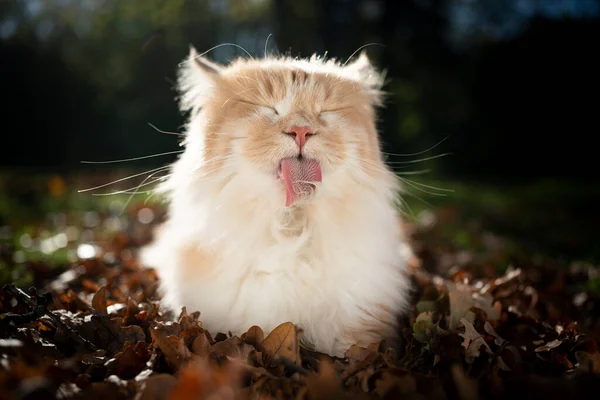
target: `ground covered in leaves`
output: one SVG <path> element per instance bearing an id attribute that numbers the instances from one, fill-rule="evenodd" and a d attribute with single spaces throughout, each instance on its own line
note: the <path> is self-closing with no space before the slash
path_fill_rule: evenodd
<path id="1" fill-rule="evenodd" d="M 140 205 L 121 216 L 117 211 L 89 214 L 75 222 L 56 215 L 64 233 L 40 235 L 40 231 L 20 233 L 21 248 L 10 241 L 1 242 L 0 257 L 7 271 L 16 271 L 17 264 L 31 274 L 27 285 L 6 284 L 0 291 L 0 399 L 128 399 L 145 400 L 174 399 L 293 398 L 298 399 L 375 398 L 445 399 L 556 398 L 596 398 L 600 392 L 600 355 L 596 346 L 600 337 L 600 299 L 590 283 L 599 281 L 599 269 L 592 264 L 512 252 L 506 238 L 471 223 L 465 231 L 461 246 L 443 234 L 443 230 L 461 211 L 447 206 L 422 214 L 408 226 L 416 255 L 411 266 L 415 289 L 412 313 L 400 321 L 399 343 L 375 343 L 367 348 L 353 346 L 341 360 L 308 351 L 301 346 L 302 329 L 286 322 L 268 335 L 255 325 L 239 338 L 225 332 L 214 337 L 202 329 L 202 315 L 196 310 L 182 310 L 181 315 L 170 315 L 161 309 L 155 272 L 139 267 L 135 251 L 150 239 L 151 226 L 160 221 L 161 211 L 157 206 Z M 25 247 L 47 252 L 64 250 L 64 258 L 52 264 L 24 256 Z"/>

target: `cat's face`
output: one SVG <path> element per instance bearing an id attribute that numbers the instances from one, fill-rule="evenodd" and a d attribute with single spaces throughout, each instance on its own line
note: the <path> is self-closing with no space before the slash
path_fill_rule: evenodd
<path id="1" fill-rule="evenodd" d="M 203 136 L 205 169 L 215 171 L 225 167 L 233 169 L 250 168 L 261 174 L 272 177 L 274 185 L 280 185 L 288 191 L 288 205 L 292 204 L 300 191 L 309 190 L 308 182 L 327 184 L 327 178 L 333 174 L 352 170 L 375 176 L 383 168 L 374 121 L 374 107 L 380 103 L 380 88 L 382 77 L 372 67 L 364 54 L 356 61 L 345 66 L 317 59 L 305 60 L 281 59 L 239 60 L 226 67 L 218 66 L 192 52 L 190 58 L 183 65 L 180 76 L 181 104 L 183 109 L 191 109 L 195 117 L 204 120 Z"/>

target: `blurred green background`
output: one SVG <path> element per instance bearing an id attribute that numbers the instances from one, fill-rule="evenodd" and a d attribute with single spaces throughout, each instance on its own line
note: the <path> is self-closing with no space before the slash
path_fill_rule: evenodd
<path id="1" fill-rule="evenodd" d="M 364 44 L 375 65 L 387 71 L 387 103 L 381 111 L 379 126 L 386 153 L 418 153 L 444 140 L 434 150 L 414 157 L 389 156 L 390 165 L 400 172 L 430 170 L 425 174 L 407 175 L 407 218 L 414 223 L 441 209 L 457 208 L 455 219 L 437 227 L 453 245 L 473 248 L 473 223 L 511 237 L 519 251 L 562 259 L 598 261 L 600 254 L 596 233 L 600 220 L 596 154 L 598 73 L 597 40 L 600 35 L 600 1 L 592 0 L 146 0 L 0 0 L 0 74 L 2 81 L 2 143 L 0 147 L 0 226 L 2 282 L 21 278 L 31 258 L 63 263 L 76 258 L 63 247 L 65 236 L 55 236 L 72 226 L 68 243 L 92 240 L 81 236 L 87 227 L 109 233 L 95 218 L 126 218 L 122 205 L 143 204 L 149 195 L 93 196 L 99 193 L 136 187 L 147 174 L 94 192 L 76 193 L 80 190 L 162 166 L 176 159 L 174 154 L 115 164 L 81 164 L 83 160 L 103 161 L 178 151 L 178 136 L 158 133 L 150 124 L 164 131 L 178 132 L 185 118 L 177 109 L 173 85 L 177 65 L 186 56 L 191 43 L 202 53 L 222 43 L 236 43 L 254 56 L 283 53 L 305 57 L 315 52 L 345 60 Z M 246 53 L 234 46 L 220 46 L 207 53 L 210 58 L 223 63 Z M 445 153 L 450 155 L 425 161 L 416 160 Z M 114 219 L 111 227 L 121 229 Z"/>

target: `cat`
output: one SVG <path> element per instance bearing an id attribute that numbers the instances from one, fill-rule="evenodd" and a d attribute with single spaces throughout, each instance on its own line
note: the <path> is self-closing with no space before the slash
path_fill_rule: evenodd
<path id="1" fill-rule="evenodd" d="M 158 189 L 168 202 L 166 221 L 156 230 L 154 240 L 140 252 L 143 265 L 157 269 L 164 303 L 171 310 L 201 311 L 200 319 L 207 331 L 240 334 L 257 324 L 267 333 L 287 320 L 302 328 L 302 344 L 310 349 L 341 358 L 352 345 L 366 346 L 395 336 L 398 317 L 408 310 L 411 286 L 407 271 L 406 240 L 398 205 L 401 188 L 395 174 L 385 165 L 376 128 L 376 111 L 383 103 L 383 74 L 377 71 L 364 51 L 347 65 L 315 55 L 307 59 L 268 56 L 261 59 L 239 58 L 224 66 L 201 56 L 191 47 L 189 57 L 179 66 L 177 83 L 180 109 L 189 113 L 181 157 L 171 166 L 170 176 Z"/>

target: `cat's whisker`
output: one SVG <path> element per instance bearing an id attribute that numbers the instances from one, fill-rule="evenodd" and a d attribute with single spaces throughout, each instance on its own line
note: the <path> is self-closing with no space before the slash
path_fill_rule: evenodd
<path id="1" fill-rule="evenodd" d="M 381 153 L 390 156 L 405 157 L 409 157 L 423 154 L 428 152 L 432 150 L 437 147 L 446 140 L 448 139 L 448 135 L 446 137 L 442 139 L 434 145 L 430 147 L 429 148 L 418 152 L 412 153 L 407 153 L 403 154 L 399 153 L 391 153 L 383 152 Z"/>
<path id="2" fill-rule="evenodd" d="M 422 188 L 421 188 L 413 183 L 413 182 L 401 177 L 398 177 L 402 180 L 401 181 L 417 190 L 418 190 L 424 193 L 435 196 L 439 196 L 444 197 L 448 195 L 445 193 L 441 193 L 429 191 Z"/>
<path id="3" fill-rule="evenodd" d="M 156 173 L 150 175 L 143 180 L 135 189 L 135 190 L 130 196 L 123 206 L 123 212 L 125 211 L 128 205 L 133 198 L 138 192 L 138 190 L 142 187 L 147 185 L 146 182 L 149 179 L 155 174 L 160 172 L 161 171 L 157 171 Z M 164 177 L 161 177 L 150 183 L 150 184 L 155 183 L 159 181 L 164 179 Z M 168 174 L 167 177 L 171 175 L 173 174 Z"/>
<path id="4" fill-rule="evenodd" d="M 394 170 L 394 168 L 390 167 L 397 179 L 402 181 L 406 179 L 401 176 L 410 175 L 419 175 L 428 173 L 432 170 L 429 169 L 425 169 L 414 171 L 398 171 Z M 377 169 L 384 170 L 383 166 L 370 160 L 357 157 L 353 157 L 354 160 L 367 164 Z M 410 181 L 415 184 L 419 185 L 423 185 L 425 187 L 429 185 L 422 184 L 416 183 L 418 182 Z M 401 166 L 396 168 L 404 168 L 409 166 Z M 430 187 L 431 189 L 435 189 L 435 187 Z"/>
<path id="5" fill-rule="evenodd" d="M 156 157 L 175 154 L 179 154 L 184 152 L 184 150 L 176 150 L 178 151 L 173 151 L 155 154 L 137 157 L 125 159 L 116 160 L 98 161 L 81 161 L 82 164 L 107 164 L 114 163 L 127 162 Z"/>
<path id="6" fill-rule="evenodd" d="M 173 174 L 169 174 L 164 176 L 158 177 L 155 179 L 149 182 L 143 183 L 149 178 L 153 175 L 149 175 L 141 184 L 136 187 L 126 189 L 107 193 L 92 193 L 93 196 L 108 196 L 122 194 L 127 194 L 132 193 L 132 190 L 151 185 L 161 181 L 163 181 L 167 178 Z"/>
<path id="7" fill-rule="evenodd" d="M 146 191 L 150 193 L 148 197 L 146 199 L 143 204 L 146 205 L 151 198 L 157 194 L 157 191 L 155 190 L 148 190 L 150 191 Z"/>
<path id="8" fill-rule="evenodd" d="M 272 35 L 271 32 L 267 37 L 266 42 L 265 40 L 264 53 L 264 58 L 268 57 L 267 56 L 267 49 L 269 40 Z"/>
<path id="9" fill-rule="evenodd" d="M 430 203 L 425 200 L 421 197 L 404 188 L 403 193 L 408 196 L 414 197 L 416 199 L 422 202 L 426 205 L 432 208 L 434 208 L 434 206 Z"/>
<path id="10" fill-rule="evenodd" d="M 401 213 L 410 219 L 414 221 L 417 219 L 416 215 L 415 215 L 413 210 L 408 203 L 403 199 L 402 198 L 398 198 L 398 203 L 400 203 L 398 207 L 397 208 Z M 406 207 L 408 209 L 409 213 L 403 210 L 403 207 Z"/>
<path id="11" fill-rule="evenodd" d="M 149 122 L 147 122 L 148 125 L 155 130 L 160 133 L 170 135 L 181 136 L 185 136 L 185 134 L 183 133 L 173 132 L 162 130 L 156 127 L 156 126 Z"/>
<path id="12" fill-rule="evenodd" d="M 229 98 L 223 103 L 221 107 L 223 108 L 227 103 L 235 97 L 239 95 L 249 91 L 256 90 L 256 88 L 252 87 L 250 88 L 248 88 L 238 93 L 237 93 Z"/>
<path id="13" fill-rule="evenodd" d="M 78 193 L 81 193 L 95 190 L 112 185 L 118 183 L 146 174 L 151 173 L 156 171 L 157 172 L 162 170 L 166 170 L 170 168 L 170 165 L 166 166 L 163 166 L 146 171 L 139 173 L 134 174 L 127 177 L 118 179 L 114 181 L 93 187 L 85 189 L 78 190 Z"/>
<path id="14" fill-rule="evenodd" d="M 431 169 L 422 169 L 424 170 L 412 171 L 395 171 L 393 172 L 397 175 L 419 175 L 431 172 Z"/>
<path id="15" fill-rule="evenodd" d="M 117 192 L 111 193 L 96 193 L 90 194 L 93 196 L 98 196 L 98 197 L 115 195 L 118 194 L 131 194 L 135 195 L 152 193 L 156 191 L 151 189 L 150 190 L 140 191 L 136 191 L 130 190 Z"/>
<path id="16" fill-rule="evenodd" d="M 379 45 L 380 46 L 385 47 L 385 45 L 380 43 L 369 43 L 359 47 L 358 49 L 354 51 L 342 65 L 343 67 L 347 65 L 347 64 L 359 51 L 369 46 L 375 45 Z"/>
<path id="17" fill-rule="evenodd" d="M 225 46 L 232 46 L 240 49 L 246 53 L 251 59 L 255 59 L 254 58 L 246 49 L 241 46 L 234 43 L 222 43 L 211 48 L 202 53 L 198 54 L 197 56 L 192 59 L 189 59 L 182 62 L 177 65 L 180 66 L 180 67 L 186 63 L 188 63 L 195 59 L 199 58 L 216 49 Z"/>
<path id="18" fill-rule="evenodd" d="M 417 182 L 409 179 L 407 178 L 401 178 L 405 181 L 409 181 L 416 185 L 427 188 L 440 191 L 449 192 L 454 192 L 454 189 L 447 189 L 434 186 Z"/>
<path id="19" fill-rule="evenodd" d="M 389 162 L 387 163 L 393 165 L 400 164 L 410 164 L 427 161 L 440 158 L 446 156 L 454 154 L 449 152 L 448 153 L 444 153 L 437 155 L 423 158 L 415 160 L 399 161 Z"/>

